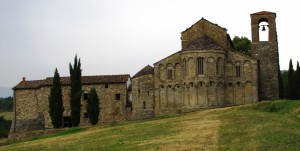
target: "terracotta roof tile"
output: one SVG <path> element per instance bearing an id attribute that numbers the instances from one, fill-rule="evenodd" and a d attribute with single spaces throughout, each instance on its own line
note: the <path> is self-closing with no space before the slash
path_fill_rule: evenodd
<path id="1" fill-rule="evenodd" d="M 142 69 L 133 76 L 132 78 L 138 77 L 144 75 L 150 74 L 154 74 L 154 68 L 152 66 L 148 65 Z"/>
<path id="2" fill-rule="evenodd" d="M 82 85 L 96 84 L 109 83 L 125 83 L 130 77 L 130 75 L 128 74 L 124 74 L 122 75 L 108 75 L 90 76 L 82 76 Z M 19 89 L 37 89 L 43 86 L 51 86 L 53 82 L 53 78 L 51 77 L 52 78 L 47 78 L 43 80 L 26 81 L 22 81 L 17 85 L 13 88 L 14 90 Z M 70 77 L 60 77 L 61 85 L 70 85 Z"/>
<path id="3" fill-rule="evenodd" d="M 262 12 L 259 12 L 251 14 L 252 15 L 264 15 L 275 14 L 276 16 L 276 13 L 272 12 L 264 11 L 260 11 Z"/>
<path id="4" fill-rule="evenodd" d="M 224 48 L 223 48 L 217 43 L 212 39 L 209 37 L 205 35 L 195 40 L 188 44 L 187 48 L 184 50 L 224 50 Z"/>

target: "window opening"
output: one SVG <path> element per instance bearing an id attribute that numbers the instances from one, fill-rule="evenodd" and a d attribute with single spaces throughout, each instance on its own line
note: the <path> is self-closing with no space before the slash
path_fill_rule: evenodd
<path id="1" fill-rule="evenodd" d="M 115 96 L 115 100 L 120 100 L 120 94 L 116 94 Z"/>
<path id="2" fill-rule="evenodd" d="M 198 75 L 203 75 L 204 73 L 204 58 L 200 57 L 202 58 L 198 58 L 197 61 L 197 71 Z"/>

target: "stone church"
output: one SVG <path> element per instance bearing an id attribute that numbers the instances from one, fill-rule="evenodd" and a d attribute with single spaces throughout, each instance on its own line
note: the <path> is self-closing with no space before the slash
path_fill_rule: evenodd
<path id="1" fill-rule="evenodd" d="M 115 121 L 150 118 L 150 117 L 168 115 L 205 109 L 254 103 L 263 100 L 273 100 L 279 98 L 279 84 L 278 80 L 279 66 L 279 59 L 276 26 L 276 13 L 263 11 L 257 13 L 251 14 L 251 26 L 252 36 L 251 55 L 246 55 L 236 50 L 226 29 L 203 18 L 181 33 L 181 50 L 178 51 L 154 63 L 153 67 L 148 65 L 138 72 L 131 78 L 129 74 L 123 75 L 82 76 L 83 91 L 81 124 L 83 125 L 88 123 L 85 107 L 88 93 L 91 88 L 96 88 L 100 101 L 100 113 L 99 118 L 101 123 L 107 123 Z M 12 125 L 11 131 L 14 132 L 50 128 L 52 127 L 48 111 L 48 97 L 52 83 L 53 78 L 47 78 L 43 80 L 27 81 L 24 79 L 17 85 L 13 88 L 14 92 L 14 106 L 15 118 Z M 63 88 L 64 114 L 64 127 L 70 126 L 70 100 L 69 96 L 70 88 L 70 77 L 62 77 L 61 80 Z M 268 41 L 260 41 L 259 37 L 261 32 L 268 32 Z M 268 25 L 261 25 L 262 21 Z"/>

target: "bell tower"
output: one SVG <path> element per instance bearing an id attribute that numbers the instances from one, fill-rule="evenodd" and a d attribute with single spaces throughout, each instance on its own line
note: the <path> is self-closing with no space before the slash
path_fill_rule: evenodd
<path id="1" fill-rule="evenodd" d="M 258 86 L 259 100 L 272 100 L 279 99 L 279 82 L 278 78 L 279 68 L 279 64 L 278 43 L 277 38 L 276 23 L 275 21 L 276 17 L 276 13 L 263 11 L 257 13 L 251 14 L 251 20 L 252 42 L 251 49 L 252 53 L 251 56 L 256 59 L 257 59 L 258 63 Z M 264 40 L 260 40 L 264 38 Z"/>

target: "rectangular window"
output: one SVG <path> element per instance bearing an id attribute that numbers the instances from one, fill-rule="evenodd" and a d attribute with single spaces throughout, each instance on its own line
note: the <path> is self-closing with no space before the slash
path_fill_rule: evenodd
<path id="1" fill-rule="evenodd" d="M 146 109 L 146 102 L 143 102 L 143 109 Z"/>
<path id="2" fill-rule="evenodd" d="M 115 96 L 115 100 L 120 100 L 120 94 L 116 94 Z"/>
<path id="3" fill-rule="evenodd" d="M 197 71 L 198 75 L 203 75 L 204 73 L 204 58 L 198 58 L 197 61 Z"/>
<path id="4" fill-rule="evenodd" d="M 108 84 L 105 84 L 105 88 L 108 88 Z"/>
<path id="5" fill-rule="evenodd" d="M 83 95 L 83 100 L 88 100 L 88 93 L 85 92 Z"/>

